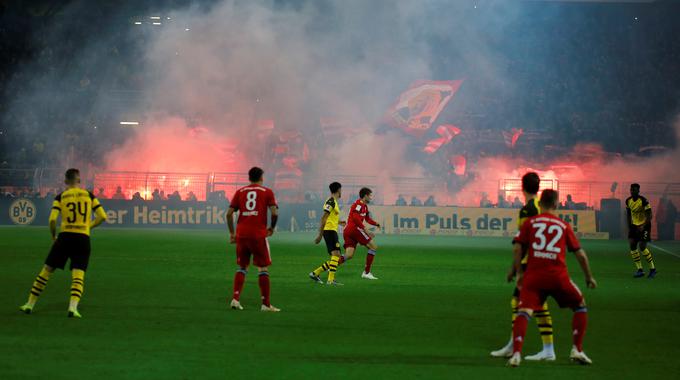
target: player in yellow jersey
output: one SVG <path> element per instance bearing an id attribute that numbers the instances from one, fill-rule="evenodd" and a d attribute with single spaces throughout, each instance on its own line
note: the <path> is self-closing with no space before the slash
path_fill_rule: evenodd
<path id="1" fill-rule="evenodd" d="M 79 318 L 78 305 L 84 291 L 84 276 L 88 265 L 90 253 L 90 230 L 96 227 L 106 220 L 106 213 L 95 196 L 91 192 L 80 188 L 80 172 L 76 169 L 68 169 L 65 174 L 66 190 L 55 197 L 49 219 L 49 228 L 54 242 L 43 267 L 34 282 L 27 303 L 20 307 L 21 311 L 30 315 L 41 293 L 45 288 L 50 277 L 56 268 L 64 269 L 67 260 L 71 259 L 72 282 L 68 316 Z M 61 216 L 60 232 L 57 237 L 57 218 Z M 92 219 L 93 212 L 96 217 Z"/>
<path id="2" fill-rule="evenodd" d="M 343 285 L 335 280 L 335 276 L 341 257 L 341 247 L 337 230 L 340 225 L 345 225 L 345 221 L 340 221 L 340 214 L 339 201 L 341 197 L 341 183 L 334 182 L 329 185 L 331 195 L 326 201 L 323 208 L 323 214 L 321 218 L 318 235 L 315 239 L 315 244 L 319 244 L 322 238 L 325 241 L 328 253 L 331 255 L 331 259 L 323 263 L 320 267 L 309 273 L 309 277 L 314 281 L 320 283 L 324 283 L 319 276 L 324 271 L 329 271 L 327 284 L 332 285 Z"/>
<path id="3" fill-rule="evenodd" d="M 543 349 L 536 354 L 525 357 L 526 360 L 542 360 L 553 361 L 557 358 L 554 351 L 552 319 L 546 302 L 541 310 L 536 310 L 534 314 L 537 322 L 543 345 Z M 519 212 L 518 225 L 518 231 L 526 220 L 531 217 L 541 213 L 540 207 L 537 194 L 540 186 L 540 179 L 537 173 L 533 172 L 528 172 L 522 178 L 522 188 L 526 203 Z M 520 291 L 521 287 L 521 273 L 520 278 L 517 282 L 511 301 L 513 325 L 517 316 Z M 503 348 L 491 352 L 491 356 L 498 357 L 511 357 L 513 349 L 512 333 L 510 340 Z M 527 266 L 527 253 L 525 248 L 521 263 L 523 270 Z M 517 274 L 513 266 L 508 274 L 508 281 L 512 281 Z"/>
<path id="4" fill-rule="evenodd" d="M 637 270 L 634 275 L 635 278 L 640 278 L 645 276 L 640 257 L 641 253 L 645 258 L 649 265 L 650 270 L 648 276 L 651 279 L 655 277 L 657 273 L 651 252 L 647 247 L 647 243 L 651 240 L 651 228 L 652 212 L 650 203 L 646 198 L 640 195 L 640 185 L 636 183 L 632 183 L 630 189 L 631 197 L 626 199 L 626 210 L 627 220 L 629 228 L 628 237 L 630 249 L 630 253 Z"/>

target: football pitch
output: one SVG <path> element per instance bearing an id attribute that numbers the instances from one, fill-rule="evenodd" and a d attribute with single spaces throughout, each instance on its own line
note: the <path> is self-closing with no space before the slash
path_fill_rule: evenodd
<path id="1" fill-rule="evenodd" d="M 313 245 L 314 233 L 278 233 L 270 239 L 273 263 L 271 269 L 272 303 L 283 310 L 280 314 L 260 313 L 256 269 L 251 268 L 241 300 L 246 309 L 240 312 L 227 308 L 235 267 L 234 246 L 227 247 L 227 233 L 214 231 L 99 229 L 93 232 L 91 259 L 80 309 L 84 318 L 77 320 L 66 318 L 70 274 L 58 270 L 52 277 L 32 315 L 21 314 L 17 307 L 24 303 L 32 283 L 48 251 L 51 241 L 46 227 L 0 227 L 0 316 L 0 379 L 82 379 L 105 378 L 136 379 L 348 379 L 557 378 L 671 378 L 680 371 L 680 258 L 653 248 L 659 274 L 655 280 L 632 279 L 633 267 L 624 241 L 583 241 L 600 288 L 587 291 L 574 257 L 567 259 L 573 278 L 584 291 L 589 307 L 589 323 L 584 348 L 595 364 L 587 368 L 568 361 L 571 344 L 571 311 L 558 309 L 552 301 L 557 361 L 548 363 L 523 362 L 521 368 L 505 368 L 505 360 L 490 358 L 488 352 L 506 344 L 510 333 L 510 297 L 514 286 L 503 281 L 511 258 L 509 239 L 413 236 L 378 236 L 379 251 L 372 269 L 379 281 L 360 279 L 366 251 L 361 247 L 353 260 L 340 267 L 337 278 L 346 286 L 332 287 L 313 283 L 306 275 L 327 257 L 324 244 Z M 524 353 L 533 354 L 541 348 L 534 320 L 530 322 Z M 680 242 L 657 244 L 675 255 L 680 254 Z"/>

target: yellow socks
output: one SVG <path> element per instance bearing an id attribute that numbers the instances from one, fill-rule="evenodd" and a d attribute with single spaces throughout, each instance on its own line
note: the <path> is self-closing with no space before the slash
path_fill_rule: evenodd
<path id="1" fill-rule="evenodd" d="M 642 253 L 649 264 L 649 268 L 651 269 L 655 269 L 655 267 L 652 255 L 649 249 L 647 248 L 646 247 Z M 639 260 L 639 253 L 638 255 L 638 262 Z"/>
<path id="2" fill-rule="evenodd" d="M 325 271 L 329 270 L 330 266 L 329 267 L 330 261 L 326 261 L 328 262 L 325 262 L 319 267 L 312 272 L 317 276 L 318 276 Z"/>
<path id="3" fill-rule="evenodd" d="M 631 257 L 637 269 L 640 270 L 642 269 L 642 265 L 640 257 L 640 252 L 637 250 L 633 250 L 630 252 L 631 256 Z M 651 258 L 651 253 L 650 256 Z"/>
<path id="4" fill-rule="evenodd" d="M 553 328 L 551 315 L 548 309 L 547 303 L 545 303 L 542 310 L 537 310 L 534 315 L 535 315 L 541 337 L 544 346 L 553 346 Z"/>
<path id="5" fill-rule="evenodd" d="M 339 257 L 335 256 L 332 256 L 330 261 L 328 263 L 329 267 L 328 282 L 332 282 L 334 281 L 339 261 Z"/>
<path id="6" fill-rule="evenodd" d="M 70 302 L 69 306 L 69 310 L 77 310 L 78 304 L 82 296 L 84 289 L 84 281 L 85 271 L 78 269 L 72 269 L 72 281 Z"/>
<path id="7" fill-rule="evenodd" d="M 51 274 L 43 266 L 43 268 L 36 278 L 31 289 L 28 300 L 27 305 L 32 308 L 36 303 L 39 297 L 46 286 Z"/>

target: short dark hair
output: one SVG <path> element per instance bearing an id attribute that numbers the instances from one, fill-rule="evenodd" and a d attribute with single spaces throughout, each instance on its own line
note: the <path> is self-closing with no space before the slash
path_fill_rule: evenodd
<path id="1" fill-rule="evenodd" d="M 640 184 L 636 183 L 632 183 L 630 187 L 633 188 L 637 188 L 639 191 L 640 187 Z"/>
<path id="2" fill-rule="evenodd" d="M 559 199 L 559 194 L 557 190 L 547 189 L 542 192 L 539 203 L 542 210 L 549 209 L 556 209 Z"/>
<path id="3" fill-rule="evenodd" d="M 75 181 L 80 175 L 79 169 L 71 168 L 65 172 L 65 181 L 71 183 L 75 182 Z"/>
<path id="4" fill-rule="evenodd" d="M 540 184 L 540 179 L 537 173 L 533 172 L 527 172 L 522 178 L 522 190 L 523 190 L 530 194 L 537 194 L 539 190 Z"/>
<path id="5" fill-rule="evenodd" d="M 264 173 L 264 170 L 258 167 L 253 167 L 248 171 L 249 181 L 253 183 L 258 182 L 261 180 Z"/>
<path id="6" fill-rule="evenodd" d="M 360 189 L 359 194 L 359 198 L 363 198 L 363 197 L 372 193 L 372 190 L 366 187 L 364 187 Z"/>
<path id="7" fill-rule="evenodd" d="M 329 185 L 329 189 L 331 193 L 335 193 L 341 189 L 342 185 L 338 182 L 333 182 Z"/>

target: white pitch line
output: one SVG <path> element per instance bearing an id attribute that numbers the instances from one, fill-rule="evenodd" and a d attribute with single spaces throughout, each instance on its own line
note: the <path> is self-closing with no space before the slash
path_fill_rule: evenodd
<path id="1" fill-rule="evenodd" d="M 661 247 L 651 243 L 648 244 L 653 247 L 655 247 L 654 248 L 662 251 L 673 256 L 680 258 L 680 255 L 677 254 L 667 250 Z"/>

